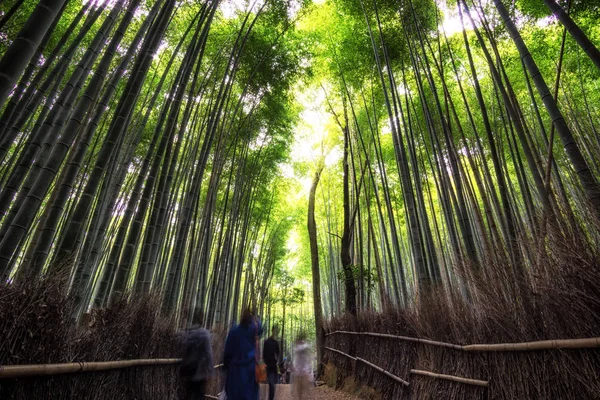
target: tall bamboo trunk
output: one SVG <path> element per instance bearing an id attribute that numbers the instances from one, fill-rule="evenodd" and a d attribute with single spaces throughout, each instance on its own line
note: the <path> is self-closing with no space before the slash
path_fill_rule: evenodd
<path id="1" fill-rule="evenodd" d="M 17 36 L 11 44 L 0 61 L 0 109 L 3 107 L 18 79 L 25 69 L 36 49 L 59 12 L 63 9 L 63 5 L 66 0 L 42 0 L 38 4 Z"/>
<path id="2" fill-rule="evenodd" d="M 308 220 L 307 225 L 309 236 L 311 256 L 312 285 L 315 322 L 316 339 L 317 343 L 317 376 L 321 376 L 323 372 L 323 356 L 325 341 L 323 322 L 322 302 L 321 297 L 321 281 L 319 263 L 319 252 L 317 238 L 317 228 L 315 218 L 315 196 L 323 165 L 315 173 L 309 194 L 308 213 Z"/>
<path id="3" fill-rule="evenodd" d="M 555 99 L 552 95 L 537 65 L 533 59 L 518 30 L 501 0 L 494 0 L 494 3 L 524 63 L 532 78 L 549 115 L 562 142 L 566 153 L 576 173 L 589 201 L 592 208 L 595 212 L 596 216 L 600 216 L 600 187 L 581 152 L 577 143 L 561 112 L 558 107 Z"/>

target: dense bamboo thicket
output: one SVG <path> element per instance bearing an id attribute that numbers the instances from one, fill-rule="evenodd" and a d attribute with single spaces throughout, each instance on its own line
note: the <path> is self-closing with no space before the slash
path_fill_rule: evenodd
<path id="1" fill-rule="evenodd" d="M 210 325 L 235 320 L 243 304 L 262 308 L 289 223 L 274 220 L 283 192 L 279 186 L 276 166 L 286 159 L 296 109 L 290 95 L 291 84 L 301 69 L 297 62 L 303 51 L 294 33 L 293 14 L 278 2 L 248 4 L 225 16 L 218 1 L 194 2 L 119 0 L 113 2 L 59 1 L 32 3 L 16 2 L 3 16 L 0 112 L 0 280 L 9 285 L 53 274 L 69 275 L 63 290 L 75 300 L 74 320 L 91 307 L 100 308 L 127 299 L 135 299 L 151 292 L 160 297 L 164 314 L 182 316 L 182 310 L 203 309 Z"/>
<path id="2" fill-rule="evenodd" d="M 331 327 L 367 330 L 362 324 L 378 325 L 380 330 L 458 343 L 501 342 L 596 336 L 599 327 L 600 153 L 600 52 L 600 8 L 597 2 L 578 0 L 347 0 L 305 1 L 45 0 L 38 2 L 7 0 L 0 2 L 0 282 L 7 290 L 45 276 L 61 276 L 60 292 L 74 301 L 68 317 L 74 322 L 89 309 L 100 309 L 154 295 L 160 312 L 183 326 L 192 309 L 204 309 L 208 325 L 229 324 L 246 305 L 256 308 L 267 324 L 281 323 L 284 342 L 314 323 L 320 358 L 324 341 L 323 321 L 349 314 L 358 320 L 333 320 Z M 439 351 L 404 346 L 394 359 L 381 359 L 382 367 L 406 375 L 406 367 L 476 377 L 483 373 L 496 379 L 488 391 L 498 398 L 591 396 L 597 389 L 592 378 L 598 363 L 596 352 L 494 356 L 473 361 Z M 429 387 L 427 377 L 417 377 L 413 397 L 474 397 L 448 383 Z M 396 396 L 395 386 L 384 386 L 385 395 Z M 308 312 L 311 288 L 316 313 Z M 556 357 L 550 365 L 539 364 L 546 357 Z M 550 389 L 545 375 L 559 382 Z"/>
<path id="3" fill-rule="evenodd" d="M 464 344 L 595 337 L 599 326 L 598 197 L 598 84 L 600 72 L 595 64 L 598 29 L 589 19 L 598 15 L 598 5 L 579 2 L 558 5 L 547 1 L 549 9 L 523 0 L 510 7 L 503 1 L 459 1 L 452 5 L 423 1 L 330 1 L 322 12 L 330 14 L 329 21 L 308 29 L 320 39 L 319 33 L 337 24 L 337 31 L 319 43 L 327 78 L 321 85 L 322 104 L 330 116 L 330 130 L 337 133 L 337 145 L 325 142 L 322 146 L 338 152 L 341 163 L 323 172 L 317 164 L 317 217 L 320 246 L 312 255 L 318 257 L 325 284 L 321 294 L 326 316 L 341 316 L 330 323 L 328 330 L 373 331 Z M 386 398 L 596 398 L 598 391 L 596 375 L 598 350 L 476 355 L 412 344 L 399 344 L 376 338 L 334 336 L 327 337 L 327 346 L 365 359 L 411 383 L 408 389 L 380 373 L 357 362 L 357 377 L 382 391 Z M 411 374 L 411 369 L 491 381 L 489 390 Z M 351 360 L 334 352 L 325 353 L 338 367 L 340 380 L 352 374 Z M 453 7 L 455 26 L 443 23 L 439 6 Z M 552 10 L 559 17 L 540 20 Z"/>
<path id="4" fill-rule="evenodd" d="M 329 6 L 333 21 L 313 29 L 314 33 L 339 23 L 333 42 L 321 43 L 326 60 L 320 66 L 330 74 L 322 86 L 324 104 L 339 135 L 342 166 L 322 174 L 319 205 L 321 261 L 330 290 L 324 291 L 324 307 L 329 315 L 360 309 L 381 309 L 391 304 L 410 308 L 431 289 L 461 296 L 476 304 L 478 293 L 473 283 L 483 279 L 502 281 L 504 295 L 532 313 L 536 305 L 525 294 L 530 281 L 539 274 L 551 274 L 554 241 L 575 242 L 582 252 L 594 251 L 598 238 L 598 138 L 596 126 L 599 71 L 561 24 L 523 13 L 530 2 L 520 2 L 509 12 L 503 2 L 458 2 L 453 9 L 453 34 L 448 33 L 434 2 L 400 2 L 335 1 Z M 594 35 L 599 33 L 587 18 L 598 13 L 597 7 L 577 3 L 572 10 Z M 365 36 L 352 35 L 357 28 L 365 31 Z"/>

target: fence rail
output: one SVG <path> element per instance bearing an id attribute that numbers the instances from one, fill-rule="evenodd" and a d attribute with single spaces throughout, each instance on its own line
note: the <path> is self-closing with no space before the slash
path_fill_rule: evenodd
<path id="1" fill-rule="evenodd" d="M 179 363 L 182 359 L 174 358 L 168 359 L 143 359 L 114 361 L 96 362 L 80 362 L 53 364 L 14 365 L 4 366 L 0 366 L 0 379 L 20 378 L 24 377 L 58 375 L 62 374 L 82 372 L 101 371 L 141 366 L 173 365 Z"/>
<path id="2" fill-rule="evenodd" d="M 479 380 L 470 378 L 467 378 L 451 375 L 435 373 L 430 371 L 411 369 L 410 372 L 412 374 L 425 376 L 438 379 L 442 379 L 461 383 L 478 386 L 486 387 L 490 386 L 488 381 Z"/>
<path id="3" fill-rule="evenodd" d="M 375 369 L 394 380 L 401 384 L 405 386 L 409 386 L 409 382 L 408 382 L 384 369 L 361 358 L 357 358 L 357 362 L 358 361 L 367 365 L 374 369 Z"/>
<path id="4" fill-rule="evenodd" d="M 341 334 L 376 337 L 418 343 L 440 347 L 444 347 L 467 352 L 506 352 L 529 351 L 544 350 L 567 349 L 585 349 L 600 348 L 600 337 L 592 338 L 548 340 L 514 343 L 480 344 L 461 345 L 425 339 L 403 336 L 370 332 L 334 331 L 325 335 L 328 336 Z"/>
<path id="5" fill-rule="evenodd" d="M 11 365 L 4 366 L 0 366 L 0 379 L 11 379 L 38 376 L 48 376 L 72 373 L 85 372 L 102 371 L 143 366 L 151 366 L 172 365 L 177 364 L 182 360 L 178 358 L 169 358 L 165 359 L 142 359 L 94 362 L 75 362 L 69 363 L 47 364 Z M 213 367 L 216 369 L 221 368 L 224 364 L 219 364 Z"/>
<path id="6" fill-rule="evenodd" d="M 489 387 L 489 382 L 481 380 L 451 375 L 435 373 L 430 371 L 411 369 L 410 374 L 425 376 L 437 379 L 442 379 L 465 384 L 485 387 Z M 325 347 L 325 349 L 346 357 L 356 362 L 357 361 L 362 363 L 374 369 L 405 386 L 410 386 L 409 382 L 391 373 L 383 368 L 372 363 L 364 359 L 350 355 L 339 350 L 329 347 Z"/>

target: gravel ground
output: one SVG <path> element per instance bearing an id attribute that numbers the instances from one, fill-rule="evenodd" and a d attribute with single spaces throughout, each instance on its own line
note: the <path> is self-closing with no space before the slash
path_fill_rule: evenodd
<path id="1" fill-rule="evenodd" d="M 359 398 L 343 392 L 341 391 L 336 391 L 324 386 L 320 387 L 314 388 L 304 400 L 359 400 Z M 291 390 L 291 385 L 278 385 L 276 391 L 276 400 L 297 400 L 292 397 Z M 267 395 L 268 391 L 266 385 L 262 385 L 261 390 L 261 400 L 269 399 Z"/>

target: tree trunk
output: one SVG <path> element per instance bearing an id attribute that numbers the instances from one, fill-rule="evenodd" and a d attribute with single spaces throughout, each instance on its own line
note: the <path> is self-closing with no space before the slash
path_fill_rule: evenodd
<path id="1" fill-rule="evenodd" d="M 527 68 L 543 101 L 549 115 L 561 139 L 564 148 L 586 194 L 586 196 L 597 216 L 600 217 L 600 187 L 581 152 L 572 133 L 565 120 L 540 71 L 532 57 L 517 28 L 501 0 L 494 0 L 495 5 L 521 56 L 523 62 Z"/>
<path id="2" fill-rule="evenodd" d="M 315 173 L 309 194 L 308 213 L 308 220 L 307 224 L 310 244 L 312 273 L 312 282 L 314 309 L 316 336 L 317 358 L 317 376 L 321 376 L 323 372 L 323 358 L 325 339 L 323 324 L 323 317 L 321 295 L 321 283 L 319 263 L 318 245 L 317 236 L 317 228 L 314 214 L 315 208 L 315 195 L 317 187 L 323 167 L 321 164 Z"/>
<path id="3" fill-rule="evenodd" d="M 0 109 L 3 107 L 6 100 L 9 96 L 15 85 L 18 79 L 23 72 L 41 41 L 62 7 L 66 0 L 42 0 L 37 5 L 25 24 L 0 61 Z"/>
<path id="4" fill-rule="evenodd" d="M 344 227 L 341 242 L 341 248 L 340 252 L 345 284 L 345 310 L 353 316 L 357 316 L 356 295 L 356 286 L 352 266 L 351 248 L 352 244 L 352 236 L 350 208 L 349 174 L 348 153 L 349 148 L 350 132 L 347 123 L 344 127 L 344 143 L 343 170 L 344 222 Z"/>

